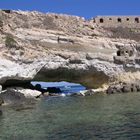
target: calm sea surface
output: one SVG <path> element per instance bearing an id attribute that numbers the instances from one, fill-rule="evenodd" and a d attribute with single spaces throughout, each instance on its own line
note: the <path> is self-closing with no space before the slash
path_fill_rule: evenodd
<path id="1" fill-rule="evenodd" d="M 3 108 L 3 114 L 0 118 L 0 140 L 139 140 L 140 138 L 140 93 L 130 93 L 132 94 L 100 95 L 96 95 L 92 97 L 54 97 L 43 99 L 36 104 L 29 107 L 28 109 L 20 110 L 20 108 Z"/>

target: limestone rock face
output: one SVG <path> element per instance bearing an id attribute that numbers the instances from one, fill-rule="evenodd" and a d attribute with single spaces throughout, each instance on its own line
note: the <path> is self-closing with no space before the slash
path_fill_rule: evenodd
<path id="1" fill-rule="evenodd" d="M 40 13 L 35 11 L 31 12 L 25 11 L 14 11 L 6 12 L 1 10 L 0 13 L 0 78 L 0 84 L 4 84 L 7 80 L 14 80 L 29 81 L 33 80 L 50 81 L 62 81 L 64 80 L 73 82 L 80 83 L 88 88 L 104 87 L 106 85 L 115 81 L 119 81 L 123 80 L 120 75 L 131 73 L 128 79 L 132 81 L 140 80 L 140 77 L 138 77 L 140 68 L 139 61 L 140 42 L 132 37 L 124 38 L 123 35 L 123 29 L 120 33 L 122 37 L 116 36 L 114 32 L 119 30 L 117 28 L 112 30 L 100 27 L 89 20 L 88 22 L 83 18 L 75 16 L 47 13 L 49 14 Z M 121 50 L 121 56 L 118 55 L 118 50 Z M 125 56 L 127 53 L 131 53 L 132 55 Z M 129 35 L 129 30 L 125 30 L 125 34 L 127 32 Z M 115 58 L 122 61 L 117 62 Z M 127 50 L 126 48 L 129 44 L 129 49 Z M 131 36 L 133 31 L 131 28 Z M 126 61 L 131 59 L 133 61 Z M 139 31 L 137 28 L 137 34 Z M 123 59 L 120 57 L 126 57 Z"/>
<path id="2" fill-rule="evenodd" d="M 18 88 L 9 88 L 5 90 L 0 93 L 0 105 L 4 104 L 5 105 L 19 105 L 30 104 L 35 103 L 36 99 L 42 95 L 42 93 L 38 91 L 29 89 L 25 89 L 17 87 Z"/>
<path id="3" fill-rule="evenodd" d="M 40 91 L 28 89 L 19 89 L 15 90 L 15 91 L 20 93 L 24 95 L 26 99 L 27 98 L 34 98 L 34 99 L 42 95 L 42 93 Z"/>

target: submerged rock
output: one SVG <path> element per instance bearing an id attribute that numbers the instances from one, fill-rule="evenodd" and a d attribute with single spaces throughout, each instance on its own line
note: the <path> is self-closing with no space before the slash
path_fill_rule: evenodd
<path id="1" fill-rule="evenodd" d="M 70 94 L 70 96 L 92 96 L 98 93 L 105 93 L 106 92 L 106 88 L 104 87 L 105 88 L 92 89 L 80 91 L 79 92 Z"/>
<path id="2" fill-rule="evenodd" d="M 84 92 L 75 92 L 77 93 L 72 93 L 67 96 L 85 96 Z"/>
<path id="3" fill-rule="evenodd" d="M 49 96 L 60 96 L 60 94 L 58 93 L 49 93 Z"/>

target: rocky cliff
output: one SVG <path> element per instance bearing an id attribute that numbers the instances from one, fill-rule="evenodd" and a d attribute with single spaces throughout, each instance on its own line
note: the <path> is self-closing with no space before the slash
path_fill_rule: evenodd
<path id="1" fill-rule="evenodd" d="M 119 81 L 126 82 L 138 82 L 140 79 L 140 61 L 139 57 L 140 43 L 139 41 L 140 37 L 140 29 L 119 27 L 115 28 L 105 28 L 98 26 L 98 24 L 92 22 L 92 20 L 86 20 L 80 17 L 60 14 L 56 14 L 48 13 L 46 14 L 34 11 L 32 12 L 25 11 L 21 11 L 1 10 L 0 13 L 0 84 L 4 86 L 6 84 L 8 85 L 13 84 L 24 83 L 29 82 L 33 80 L 50 81 L 61 81 L 63 80 L 73 82 L 80 83 L 88 88 L 105 87 L 111 83 Z"/>

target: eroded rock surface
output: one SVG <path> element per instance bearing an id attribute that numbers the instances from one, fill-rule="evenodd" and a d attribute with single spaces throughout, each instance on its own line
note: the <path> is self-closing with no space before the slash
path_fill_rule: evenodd
<path id="1" fill-rule="evenodd" d="M 1 92 L 0 97 L 0 101 L 1 105 L 11 105 L 15 106 L 26 105 L 35 103 L 37 97 L 41 95 L 42 94 L 38 91 L 27 89 L 17 88 L 19 89 L 9 88 L 8 89 Z"/>
<path id="2" fill-rule="evenodd" d="M 108 89 L 107 90 L 107 94 L 123 93 L 140 92 L 140 83 L 123 83 L 119 82 L 121 83 L 117 83 L 110 85 Z"/>
<path id="3" fill-rule="evenodd" d="M 54 14 L 50 13 L 46 14 L 34 11 L 33 12 L 23 11 L 2 11 L 1 9 L 0 14 L 0 84 L 4 85 L 7 80 L 14 80 L 29 81 L 33 80 L 50 81 L 61 81 L 63 80 L 73 82 L 80 83 L 88 88 L 92 88 L 105 87 L 111 83 L 115 81 L 128 81 L 135 82 L 140 80 L 140 68 L 139 57 L 140 43 L 137 38 L 136 41 L 133 36 L 133 32 L 139 34 L 139 29 L 131 30 L 131 35 L 130 30 L 123 28 L 117 35 L 116 32 L 120 31 L 117 27 L 112 29 L 110 28 L 105 28 L 98 26 L 98 24 L 92 22 L 92 20 L 86 20 L 80 17 L 60 14 Z M 130 35 L 129 38 L 123 38 L 124 32 Z M 125 78 L 123 77 L 125 74 Z"/>

